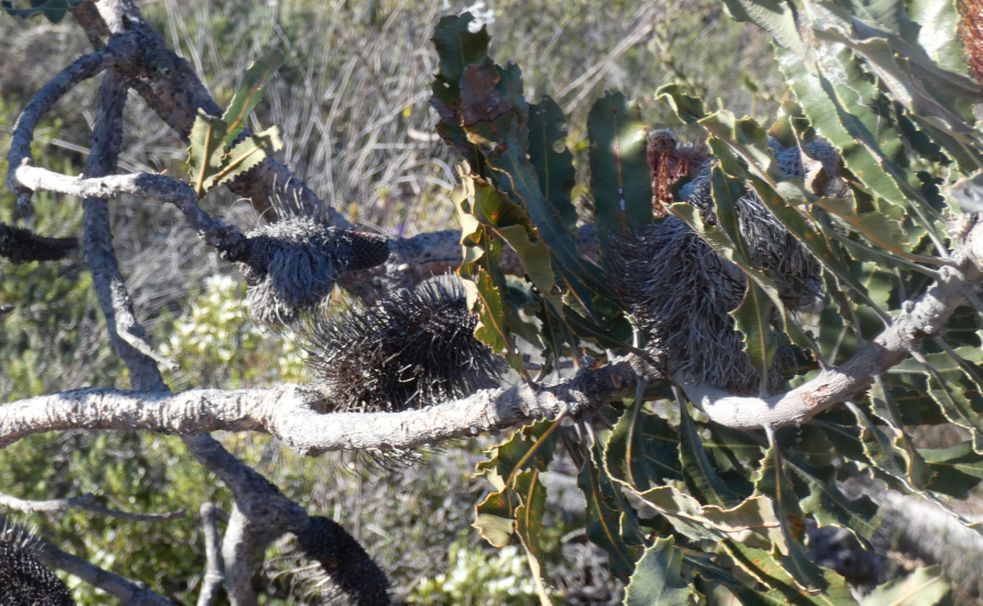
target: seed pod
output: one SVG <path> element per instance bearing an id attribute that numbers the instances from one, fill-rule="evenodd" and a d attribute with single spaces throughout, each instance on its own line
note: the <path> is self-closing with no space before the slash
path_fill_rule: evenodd
<path id="1" fill-rule="evenodd" d="M 58 576 L 29 553 L 30 542 L 34 540 L 32 536 L 14 527 L 0 528 L 0 602 L 5 606 L 72 606 L 74 602 L 66 585 Z"/>
<path id="2" fill-rule="evenodd" d="M 637 235 L 617 243 L 609 272 L 638 329 L 646 341 L 645 347 L 657 366 L 645 372 L 711 385 L 743 395 L 757 395 L 760 380 L 744 349 L 743 341 L 729 313 L 741 303 L 748 282 L 740 269 L 719 255 L 682 221 L 669 217 L 641 229 Z M 747 245 L 751 262 L 774 282 L 784 305 L 792 311 L 815 311 L 822 303 L 821 269 L 815 258 L 771 213 L 751 189 L 735 203 L 738 228 Z M 696 207 L 707 225 L 716 225 L 717 219 L 711 194 L 710 167 L 707 163 L 680 190 L 680 196 Z M 795 359 L 794 349 L 782 334 L 769 374 L 767 389 L 772 392 L 780 390 Z M 802 176 L 802 161 L 797 147 L 789 151 L 773 143 L 780 164 L 790 177 Z M 836 166 L 836 160 L 828 155 L 821 142 L 813 150 L 824 165 Z M 777 329 L 777 316 L 771 320 Z"/>
<path id="3" fill-rule="evenodd" d="M 341 411 L 397 411 L 416 408 L 468 395 L 480 388 L 493 386 L 499 370 L 498 360 L 488 348 L 473 336 L 477 318 L 468 310 L 463 285 L 456 276 L 441 276 L 427 280 L 412 290 L 398 291 L 370 307 L 352 311 L 332 321 L 319 314 L 306 327 L 306 347 L 310 353 L 309 363 L 327 398 Z"/>
<path id="4" fill-rule="evenodd" d="M 385 262 L 389 253 L 387 239 L 381 236 L 327 226 L 306 218 L 290 218 L 279 222 L 265 225 L 249 233 L 249 257 L 242 265 L 248 286 L 247 302 L 251 315 L 256 321 L 269 324 L 293 322 L 302 312 L 313 310 L 329 295 L 335 283 L 343 273 L 371 267 Z"/>
<path id="5" fill-rule="evenodd" d="M 66 257 L 69 252 L 78 246 L 77 240 L 73 238 L 50 238 L 37 235 L 28 230 L 7 225 L 0 223 L 0 257 L 6 258 L 15 263 L 20 263 L 30 261 L 43 261 L 58 260 Z"/>

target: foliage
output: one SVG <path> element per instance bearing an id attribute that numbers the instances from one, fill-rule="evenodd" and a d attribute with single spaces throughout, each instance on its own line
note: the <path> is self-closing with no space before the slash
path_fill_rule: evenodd
<path id="1" fill-rule="evenodd" d="M 802 36 L 784 2 L 730 1 L 735 16 L 756 21 L 780 41 L 775 53 L 791 92 L 779 121 L 766 130 L 762 122 L 706 109 L 693 90 L 735 101 L 739 91 L 706 85 L 732 69 L 719 49 L 735 47 L 733 31 L 752 31 L 725 20 L 727 37 L 701 43 L 687 55 L 720 72 L 696 78 L 678 63 L 683 54 L 636 49 L 628 54 L 629 69 L 605 67 L 643 98 L 637 105 L 620 93 L 605 94 L 590 108 L 585 102 L 607 79 L 529 105 L 521 89 L 549 90 L 583 71 L 591 54 L 614 46 L 631 11 L 616 1 L 615 35 L 592 35 L 597 18 L 558 34 L 541 22 L 570 26 L 596 2 L 546 3 L 536 7 L 500 3 L 495 14 L 506 55 L 535 48 L 525 74 L 487 59 L 487 42 L 452 18 L 440 24 L 445 47 L 468 46 L 466 61 L 445 57 L 440 68 L 441 133 L 470 161 L 466 196 L 457 197 L 468 253 L 465 269 L 486 320 L 478 334 L 526 373 L 519 353 L 529 340 L 548 362 L 628 351 L 631 335 L 625 311 L 605 275 L 609 244 L 650 220 L 648 169 L 643 159 L 645 126 L 677 114 L 690 134 L 707 137 L 717 162 L 714 196 L 719 210 L 746 184 L 823 265 L 828 298 L 814 325 L 790 313 L 778 325 L 815 360 L 838 364 L 881 329 L 884 318 L 928 282 L 939 247 L 952 239 L 944 223 L 959 211 L 940 195 L 961 176 L 979 179 L 980 137 L 961 94 L 978 95 L 966 75 L 954 33 L 933 24 L 954 22 L 950 3 L 881 1 L 854 5 L 810 1 L 797 4 L 810 36 Z M 873 503 L 842 494 L 835 480 L 866 473 L 899 490 L 935 499 L 964 495 L 980 479 L 980 328 L 977 316 L 959 313 L 921 361 L 904 362 L 847 410 L 831 411 L 807 426 L 779 431 L 773 444 L 713 426 L 659 389 L 598 414 L 611 429 L 577 428 L 584 441 L 565 452 L 572 432 L 559 423 L 526 427 L 495 448 L 480 469 L 496 490 L 479 505 L 477 526 L 499 546 L 517 537 L 530 562 L 519 567 L 514 545 L 497 558 L 453 547 L 450 574 L 389 562 L 408 577 L 428 571 L 416 593 L 434 601 L 506 599 L 452 582 L 462 572 L 495 572 L 513 588 L 529 566 L 544 580 L 521 583 L 523 600 L 555 595 L 549 587 L 557 541 L 536 534 L 553 504 L 540 477 L 569 456 L 580 466 L 577 480 L 586 498 L 585 533 L 607 551 L 611 569 L 629 584 L 628 599 L 702 594 L 751 602 L 845 602 L 843 578 L 804 559 L 802 528 L 807 521 L 850 528 L 866 545 L 877 524 Z M 416 40 L 397 26 L 426 21 L 407 7 L 388 20 L 336 11 L 351 22 L 344 36 L 324 36 L 320 5 L 295 1 L 273 18 L 216 3 L 193 3 L 196 11 L 220 11 L 176 26 L 207 74 L 244 59 L 271 27 L 312 36 L 291 50 L 291 71 L 272 93 L 294 123 L 287 149 L 337 205 L 402 231 L 442 217 L 420 201 L 448 195 L 423 184 L 454 177 L 449 171 L 420 170 L 421 157 L 447 158 L 424 143 L 398 157 L 373 155 L 429 120 L 417 90 L 394 74 L 432 69 L 407 60 L 408 52 L 386 52 L 380 73 L 326 85 L 366 60 L 336 52 L 327 40 L 363 49 Z M 63 438 L 35 437 L 0 453 L 0 485 L 19 496 L 45 498 L 92 490 L 133 509 L 195 509 L 203 499 L 224 500 L 173 439 L 74 435 Z M 11 399 L 65 387 L 65 376 L 105 386 L 123 382 L 105 346 L 85 274 L 72 267 L 31 265 L 4 269 L 3 296 L 18 303 L 36 297 L 3 320 L 1 391 Z M 180 369 L 172 384 L 234 386 L 301 378 L 294 340 L 265 334 L 242 319 L 240 287 L 218 276 L 185 299 L 183 291 L 163 306 L 155 332 Z M 73 513 L 44 527 L 82 554 L 188 602 L 200 567 L 200 536 L 192 521 L 155 530 L 125 527 Z M 739 255 L 740 231 L 702 224 L 686 205 L 671 208 L 746 272 L 755 296 L 746 298 L 741 330 L 767 336 L 773 311 L 782 312 L 771 282 Z M 848 190 L 844 196 L 823 196 L 817 171 L 796 178 L 778 171 L 768 136 L 804 149 L 819 135 L 838 147 Z M 414 540 L 435 539 L 426 514 L 443 499 L 436 481 L 387 527 Z M 199 193 L 219 179 L 230 122 L 212 122 L 214 145 L 198 145 Z M 292 460 L 281 466 L 290 487 L 307 495 L 339 472 Z M 893 600 L 931 584 L 925 604 L 948 588 L 923 571 L 877 590 L 868 600 Z M 716 7 L 701 2 L 655 39 L 687 35 L 698 42 Z M 72 234 L 78 227 L 77 208 L 41 201 L 37 227 Z M 585 218 L 597 224 L 602 244 L 598 264 L 580 258 L 573 230 Z M 949 448 L 927 448 L 915 426 L 959 426 L 965 439 Z M 530 274 L 518 280 L 500 274 L 497 261 L 508 247 L 517 253 Z M 364 507 L 359 488 L 318 504 L 343 510 Z M 265 441 L 229 439 L 247 461 L 265 456 Z M 666 71 L 692 86 L 663 88 L 659 107 L 650 93 Z M 382 89 L 382 117 L 351 101 L 375 98 Z M 306 119 L 288 102 L 303 81 Z M 767 91 L 767 74 L 748 76 L 748 89 Z M 230 98 L 235 85 L 215 75 L 219 96 Z M 515 19 L 506 16 L 542 8 L 543 20 Z M 382 493 L 372 507 L 383 520 L 390 496 Z M 574 46 L 582 60 L 551 61 Z M 78 599 L 97 604 L 101 598 L 79 588 Z M 313 88 L 304 65 L 318 65 Z M 324 143 L 305 145 L 313 131 Z M 64 340 L 99 335 L 85 344 Z"/>
<path id="2" fill-rule="evenodd" d="M 432 578 L 421 579 L 408 603 L 429 605 L 458 604 L 463 605 L 500 604 L 504 606 L 528 604 L 536 595 L 535 584 L 528 574 L 525 560 L 516 546 L 508 546 L 494 553 L 473 549 L 455 542 L 449 546 L 449 570 Z"/>
<path id="3" fill-rule="evenodd" d="M 29 17 L 36 14 L 42 14 L 53 23 L 58 23 L 63 19 L 69 10 L 81 4 L 83 0 L 30 0 L 30 8 L 18 8 L 16 0 L 3 0 L 0 7 L 9 14 L 15 16 L 23 18 Z"/>
<path id="4" fill-rule="evenodd" d="M 200 109 L 191 128 L 188 165 L 194 188 L 199 197 L 204 196 L 206 191 L 230 181 L 254 167 L 269 155 L 283 146 L 276 126 L 255 134 L 244 133 L 248 116 L 259 101 L 269 79 L 282 64 L 284 58 L 278 53 L 271 53 L 254 63 L 246 72 L 241 84 L 221 117 L 211 116 Z"/>
<path id="5" fill-rule="evenodd" d="M 722 109 L 711 111 L 685 86 L 670 83 L 658 92 L 681 123 L 700 129 L 713 159 L 710 190 L 719 220 L 702 220 L 689 203 L 673 204 L 669 212 L 695 230 L 713 250 L 736 265 L 750 283 L 743 303 L 732 315 L 762 373 L 775 353 L 768 334 L 780 329 L 812 363 L 794 381 L 805 382 L 826 366 L 841 363 L 877 334 L 903 301 L 926 286 L 958 240 L 947 224 L 963 210 L 944 193 L 962 177 L 976 177 L 983 166 L 983 141 L 971 110 L 981 95 L 980 85 L 968 77 L 956 30 L 939 25 L 959 20 L 953 4 L 939 3 L 926 14 L 920 5 L 888 0 L 857 6 L 815 0 L 794 3 L 728 0 L 733 17 L 757 23 L 775 38 L 775 53 L 789 90 L 779 117 L 770 127 Z M 671 591 L 677 604 L 694 595 L 730 594 L 744 602 L 853 603 L 844 577 L 807 559 L 802 530 L 807 523 L 848 528 L 866 547 L 877 528 L 876 505 L 866 498 L 849 498 L 834 479 L 858 476 L 880 479 L 893 488 L 942 503 L 947 495 L 964 496 L 983 476 L 967 468 L 959 471 L 927 448 L 915 426 L 953 424 L 962 432 L 960 452 L 978 461 L 983 452 L 979 317 L 958 313 L 940 336 L 926 343 L 927 353 L 880 378 L 870 393 L 807 424 L 778 431 L 768 442 L 709 424 L 685 402 L 651 391 L 603 413 L 614 427 L 567 447 L 581 469 L 579 482 L 587 501 L 587 535 L 607 551 L 612 572 L 629 582 L 628 597 Z M 488 56 L 490 36 L 468 13 L 440 20 L 433 39 L 440 59 L 432 94 L 441 137 L 463 157 L 467 194 L 458 203 L 465 260 L 460 274 L 470 280 L 481 323 L 476 333 L 528 379 L 519 350 L 539 349 L 547 368 L 562 358 L 628 352 L 623 305 L 605 277 L 616 241 L 635 238 L 652 220 L 652 192 L 644 156 L 645 128 L 632 106 L 617 92 L 598 99 L 588 117 L 591 210 L 601 248 L 597 265 L 576 252 L 570 212 L 573 168 L 562 110 L 547 96 L 532 104 L 523 95 L 522 73 L 516 64 L 498 65 Z M 542 561 L 533 532 L 547 497 L 537 477 L 553 459 L 554 429 L 538 423 L 517 432 L 479 466 L 496 489 L 477 508 L 477 525 L 488 542 L 501 547 L 516 535 L 538 577 Z M 815 325 L 786 308 L 773 277 L 747 254 L 746 234 L 728 209 L 748 194 L 819 262 L 827 295 Z M 518 255 L 527 272 L 521 280 L 506 279 L 499 264 L 506 248 Z M 825 169 L 815 150 L 827 140 L 839 157 Z M 669 421 L 657 411 L 678 406 L 682 413 Z M 801 168 L 785 166 L 790 149 Z"/>
<path id="6" fill-rule="evenodd" d="M 245 287 L 229 275 L 216 275 L 207 279 L 199 292 L 191 297 L 189 310 L 163 326 L 160 353 L 175 362 L 178 370 L 174 378 L 179 385 L 208 385 L 238 387 L 273 381 L 297 381 L 302 380 L 305 357 L 297 338 L 291 338 L 289 334 L 276 333 L 248 321 L 244 301 Z"/>

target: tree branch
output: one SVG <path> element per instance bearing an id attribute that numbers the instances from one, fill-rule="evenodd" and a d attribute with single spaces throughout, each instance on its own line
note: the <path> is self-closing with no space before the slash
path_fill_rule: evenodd
<path id="1" fill-rule="evenodd" d="M 954 256 L 955 266 L 940 267 L 939 279 L 932 283 L 922 295 L 902 305 L 902 310 L 873 342 L 865 345 L 850 360 L 838 367 L 821 372 L 818 377 L 784 394 L 763 398 L 734 396 L 709 385 L 696 385 L 677 380 L 693 403 L 718 424 L 737 429 L 776 428 L 805 422 L 826 409 L 850 398 L 858 392 L 867 389 L 878 375 L 911 355 L 926 337 L 940 334 L 946 321 L 957 308 L 967 303 L 966 289 L 976 288 L 983 279 L 983 224 L 978 224 L 969 233 L 962 247 Z"/>
<path id="2" fill-rule="evenodd" d="M 186 142 L 199 108 L 211 115 L 220 116 L 222 112 L 189 64 L 174 53 L 144 19 L 135 4 L 128 0 L 103 0 L 97 3 L 84 3 L 72 11 L 96 49 L 110 43 L 120 34 L 135 33 L 140 35 L 148 49 L 147 60 L 118 66 L 118 70 L 128 85 L 138 92 L 152 109 Z M 248 198 L 258 213 L 269 220 L 277 220 L 271 202 L 275 200 L 291 201 L 304 216 L 318 218 L 337 226 L 347 228 L 352 224 L 322 200 L 283 163 L 273 158 L 267 158 L 247 174 L 237 177 L 228 186 L 233 193 Z"/>
<path id="3" fill-rule="evenodd" d="M 139 392 L 110 389 L 81 389 L 17 401 L 0 407 L 0 448 L 32 434 L 54 430 L 85 429 L 142 430 L 192 435 L 221 430 L 268 432 L 302 454 L 314 455 L 333 450 L 358 450 L 388 448 L 410 448 L 439 443 L 449 439 L 505 429 L 536 419 L 551 419 L 566 411 L 575 413 L 631 394 L 636 376 L 626 360 L 602 368 L 582 372 L 574 379 L 536 391 L 526 385 L 480 391 L 465 398 L 422 409 L 395 413 L 323 413 L 322 397 L 308 388 L 288 384 L 265 389 L 221 390 L 194 390 L 176 394 L 164 392 Z"/>
<path id="4" fill-rule="evenodd" d="M 0 505 L 26 513 L 39 513 L 62 512 L 72 509 L 79 510 L 124 520 L 147 522 L 165 521 L 185 516 L 185 510 L 162 513 L 147 513 L 129 512 L 108 507 L 99 502 L 95 494 L 85 494 L 80 496 L 45 500 L 27 500 L 4 494 L 0 494 Z"/>

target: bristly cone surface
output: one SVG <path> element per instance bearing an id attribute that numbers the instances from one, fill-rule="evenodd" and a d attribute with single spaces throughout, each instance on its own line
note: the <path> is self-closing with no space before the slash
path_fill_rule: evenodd
<path id="1" fill-rule="evenodd" d="M 65 583 L 52 571 L 31 555 L 25 548 L 25 542 L 30 541 L 31 537 L 16 537 L 17 533 L 0 527 L 0 603 L 4 606 L 71 606 L 75 604 Z"/>
<path id="2" fill-rule="evenodd" d="M 731 312 L 741 303 L 748 283 L 741 269 L 720 256 L 681 220 L 670 216 L 645 227 L 638 233 L 618 243 L 608 270 L 645 342 L 644 348 L 652 357 L 656 366 L 643 371 L 665 378 L 680 377 L 688 381 L 707 384 L 741 395 L 758 395 L 761 381 L 746 353 L 742 336 L 736 329 Z M 821 306 L 823 295 L 820 263 L 782 226 L 750 188 L 735 204 L 739 228 L 749 249 L 750 261 L 773 281 L 786 308 L 792 311 L 812 312 Z M 696 206 L 707 226 L 716 225 L 715 209 L 710 190 L 710 164 L 704 164 L 680 190 L 679 197 Z M 782 334 L 765 387 L 771 394 L 781 390 L 795 361 L 795 352 Z M 774 141 L 772 146 L 781 167 L 788 177 L 802 177 L 803 168 L 798 148 L 786 150 Z M 823 165 L 822 170 L 835 171 L 837 158 L 830 157 L 828 143 L 810 144 L 805 152 Z M 664 136 L 659 141 L 670 148 L 675 140 Z M 671 149 L 659 155 L 662 165 L 671 154 Z M 777 315 L 771 322 L 777 328 Z M 653 177 L 659 166 L 653 166 Z"/>
<path id="3" fill-rule="evenodd" d="M 291 218 L 265 225 L 246 235 L 250 238 L 252 259 L 242 265 L 248 286 L 247 303 L 253 319 L 264 324 L 291 323 L 304 312 L 312 311 L 329 295 L 335 283 L 344 272 L 368 268 L 385 262 L 389 255 L 388 240 L 381 236 L 327 226 L 308 218 Z"/>
<path id="4" fill-rule="evenodd" d="M 407 410 L 466 396 L 481 388 L 493 386 L 501 364 L 488 347 L 473 336 L 478 318 L 468 310 L 464 288 L 456 276 L 441 276 L 427 280 L 412 290 L 398 291 L 369 307 L 349 312 L 336 319 L 329 319 L 319 314 L 306 327 L 306 347 L 310 353 L 309 363 L 333 410 L 353 412 Z"/>

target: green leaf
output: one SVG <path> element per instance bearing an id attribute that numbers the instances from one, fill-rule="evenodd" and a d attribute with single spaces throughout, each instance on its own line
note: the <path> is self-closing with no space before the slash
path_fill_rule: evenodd
<path id="1" fill-rule="evenodd" d="M 483 27 L 475 33 L 468 30 L 474 16 L 466 12 L 459 16 L 445 16 L 437 23 L 432 40 L 439 58 L 439 69 L 433 81 L 431 103 L 441 118 L 435 128 L 439 135 L 449 144 L 457 149 L 469 163 L 473 171 L 485 176 L 481 166 L 481 159 L 475 146 L 469 141 L 461 124 L 460 107 L 460 83 L 465 67 L 470 64 L 480 62 L 486 57 L 490 38 L 487 30 Z"/>
<path id="2" fill-rule="evenodd" d="M 754 22 L 771 34 L 780 45 L 791 50 L 800 56 L 806 54 L 806 48 L 802 41 L 792 8 L 789 3 L 782 0 L 724 0 L 724 4 L 732 17 L 739 21 Z"/>
<path id="3" fill-rule="evenodd" d="M 478 530 L 481 537 L 497 548 L 501 548 L 508 545 L 515 530 L 514 525 L 515 509 L 518 505 L 518 498 L 514 490 L 506 489 L 501 491 L 491 493 L 480 503 L 476 507 L 476 517 L 473 526 Z"/>
<path id="4" fill-rule="evenodd" d="M 543 518 L 545 510 L 546 496 L 546 489 L 540 481 L 538 469 L 530 469 L 517 475 L 515 481 L 515 490 L 518 495 L 521 503 L 515 510 L 515 530 L 527 554 L 528 559 L 540 599 L 542 604 L 550 604 L 543 578 L 544 556 L 542 541 L 542 536 L 544 529 Z"/>
<path id="5" fill-rule="evenodd" d="M 713 505 L 726 506 L 740 502 L 746 495 L 739 494 L 721 477 L 707 454 L 694 423 L 683 405 L 681 411 L 679 457 L 685 481 L 693 496 L 702 501 Z"/>
<path id="6" fill-rule="evenodd" d="M 730 312 L 735 321 L 735 327 L 743 336 L 746 352 L 753 368 L 757 371 L 760 384 L 759 393 L 763 395 L 767 393 L 769 371 L 772 365 L 779 341 L 776 333 L 771 326 L 771 318 L 773 310 L 782 309 L 780 302 L 776 305 L 774 300 L 778 298 L 777 290 L 769 283 L 772 292 L 770 297 L 755 281 L 751 280 L 738 307 Z M 711 170 L 711 189 L 718 219 L 722 228 L 726 231 L 744 263 L 750 265 L 751 256 L 740 230 L 735 204 L 746 193 L 742 183 L 727 176 L 718 165 Z"/>
<path id="7" fill-rule="evenodd" d="M 696 596 L 693 586 L 682 574 L 683 554 L 676 546 L 674 537 L 665 538 L 659 538 L 650 546 L 646 548 L 636 566 L 626 590 L 624 602 L 625 606 L 648 606 L 657 605 L 675 606 L 689 604 Z"/>
<path id="8" fill-rule="evenodd" d="M 224 138 L 226 133 L 227 125 L 221 118 L 207 115 L 204 110 L 199 109 L 189 135 L 189 153 L 188 166 L 191 173 L 194 188 L 200 199 L 207 190 L 206 181 L 221 170 L 223 160 L 222 155 Z"/>
<path id="9" fill-rule="evenodd" d="M 926 568 L 921 568 L 902 578 L 893 579 L 877 587 L 861 600 L 861 606 L 934 606 L 943 602 L 950 592 L 950 585 L 941 572 L 938 565 Z"/>
<path id="10" fill-rule="evenodd" d="M 245 128 L 245 120 L 255 107 L 265 91 L 266 84 L 284 62 L 284 56 L 278 51 L 272 51 L 256 60 L 247 70 L 239 87 L 234 94 L 233 98 L 222 117 L 227 126 L 226 132 L 223 142 L 223 147 L 229 147 Z"/>
<path id="11" fill-rule="evenodd" d="M 571 232 L 576 226 L 577 214 L 571 199 L 571 193 L 576 181 L 576 174 L 573 164 L 573 154 L 564 146 L 567 133 L 566 121 L 559 105 L 551 97 L 543 96 L 538 104 L 529 104 L 529 158 L 535 168 L 544 196 L 556 211 L 566 229 Z"/>
<path id="12" fill-rule="evenodd" d="M 470 141 L 478 145 L 485 162 L 492 168 L 491 179 L 497 188 L 509 196 L 516 204 L 525 209 L 542 238 L 548 245 L 562 280 L 579 301 L 589 308 L 592 292 L 610 294 L 610 288 L 601 277 L 599 269 L 580 257 L 573 237 L 564 225 L 560 212 L 544 196 L 536 170 L 528 156 L 528 107 L 522 96 L 521 74 L 516 66 L 512 65 L 504 69 L 492 64 L 489 59 L 479 64 L 471 64 L 464 68 L 461 84 L 461 117 Z"/>
<path id="13" fill-rule="evenodd" d="M 500 548 L 508 544 L 513 534 L 517 535 L 526 552 L 542 602 L 549 603 L 542 577 L 543 558 L 542 535 L 544 528 L 542 521 L 546 500 L 546 490 L 539 479 L 539 474 L 545 471 L 552 459 L 557 437 L 555 432 L 560 422 L 539 421 L 518 429 L 508 440 L 489 450 L 490 458 L 477 465 L 476 472 L 485 475 L 497 489 L 477 505 L 474 526 L 488 543 Z"/>
<path id="14" fill-rule="evenodd" d="M 521 472 L 529 470 L 545 471 L 552 460 L 555 450 L 558 434 L 559 421 L 538 421 L 529 424 L 515 431 L 508 439 L 488 450 L 489 458 L 477 464 L 475 473 L 485 475 L 497 489 L 501 490 L 514 483 L 515 477 Z"/>
<path id="15" fill-rule="evenodd" d="M 219 170 L 206 176 L 201 185 L 205 191 L 228 182 L 245 173 L 281 148 L 283 144 L 280 138 L 278 127 L 274 126 L 261 132 L 250 135 L 237 143 L 223 155 Z"/>
<path id="16" fill-rule="evenodd" d="M 605 446 L 605 463 L 612 476 L 628 484 L 640 492 L 668 480 L 679 480 L 683 478 L 682 472 L 678 465 L 678 433 L 668 422 L 656 415 L 645 412 L 640 402 L 624 411 L 612 430 Z"/>
<path id="17" fill-rule="evenodd" d="M 607 94 L 595 102 L 590 111 L 587 124 L 590 149 L 591 188 L 595 207 L 594 218 L 602 257 L 608 256 L 612 239 L 628 235 L 631 231 L 652 222 L 652 195 L 650 171 L 646 155 L 647 127 L 641 120 L 638 110 L 629 106 L 623 94 L 615 92 Z"/>
<path id="18" fill-rule="evenodd" d="M 70 9 L 82 4 L 83 0 L 31 0 L 31 8 L 15 8 L 15 2 L 12 0 L 3 0 L 0 4 L 1 8 L 10 15 L 22 18 L 26 18 L 38 14 L 43 14 L 51 23 L 59 23 L 64 17 Z"/>
<path id="19" fill-rule="evenodd" d="M 781 558 L 773 552 L 763 549 L 751 547 L 735 540 L 729 540 L 720 544 L 725 550 L 746 573 L 759 582 L 783 595 L 787 603 L 797 605 L 843 606 L 856 604 L 847 585 L 839 575 L 827 569 L 823 572 L 826 588 L 807 591 L 800 589 L 784 566 Z"/>
<path id="20" fill-rule="evenodd" d="M 624 507 L 620 492 L 612 483 L 611 479 L 597 461 L 598 458 L 591 447 L 591 453 L 586 457 L 578 475 L 578 485 L 586 498 L 586 526 L 587 534 L 591 541 L 605 550 L 609 557 L 609 565 L 612 573 L 623 580 L 627 580 L 634 569 L 634 563 L 638 558 L 642 537 L 635 521 L 635 512 L 630 508 Z M 622 522 L 623 516 L 628 518 L 627 525 Z"/>
<path id="21" fill-rule="evenodd" d="M 772 443 L 766 451 L 760 467 L 752 476 L 756 493 L 770 497 L 775 507 L 775 516 L 779 523 L 780 532 L 768 533 L 775 546 L 776 558 L 801 589 L 809 592 L 826 589 L 828 581 L 820 567 L 810 560 L 799 538 L 804 534 L 805 524 L 803 513 L 799 507 L 798 499 L 790 482 L 784 472 L 783 459 L 776 443 Z"/>
<path id="22" fill-rule="evenodd" d="M 931 58 L 943 68 L 963 75 L 967 74 L 968 61 L 958 34 L 960 16 L 954 0 L 911 0 L 908 4 L 908 13 L 911 20 L 918 23 L 918 38 L 914 42 L 922 47 Z"/>

